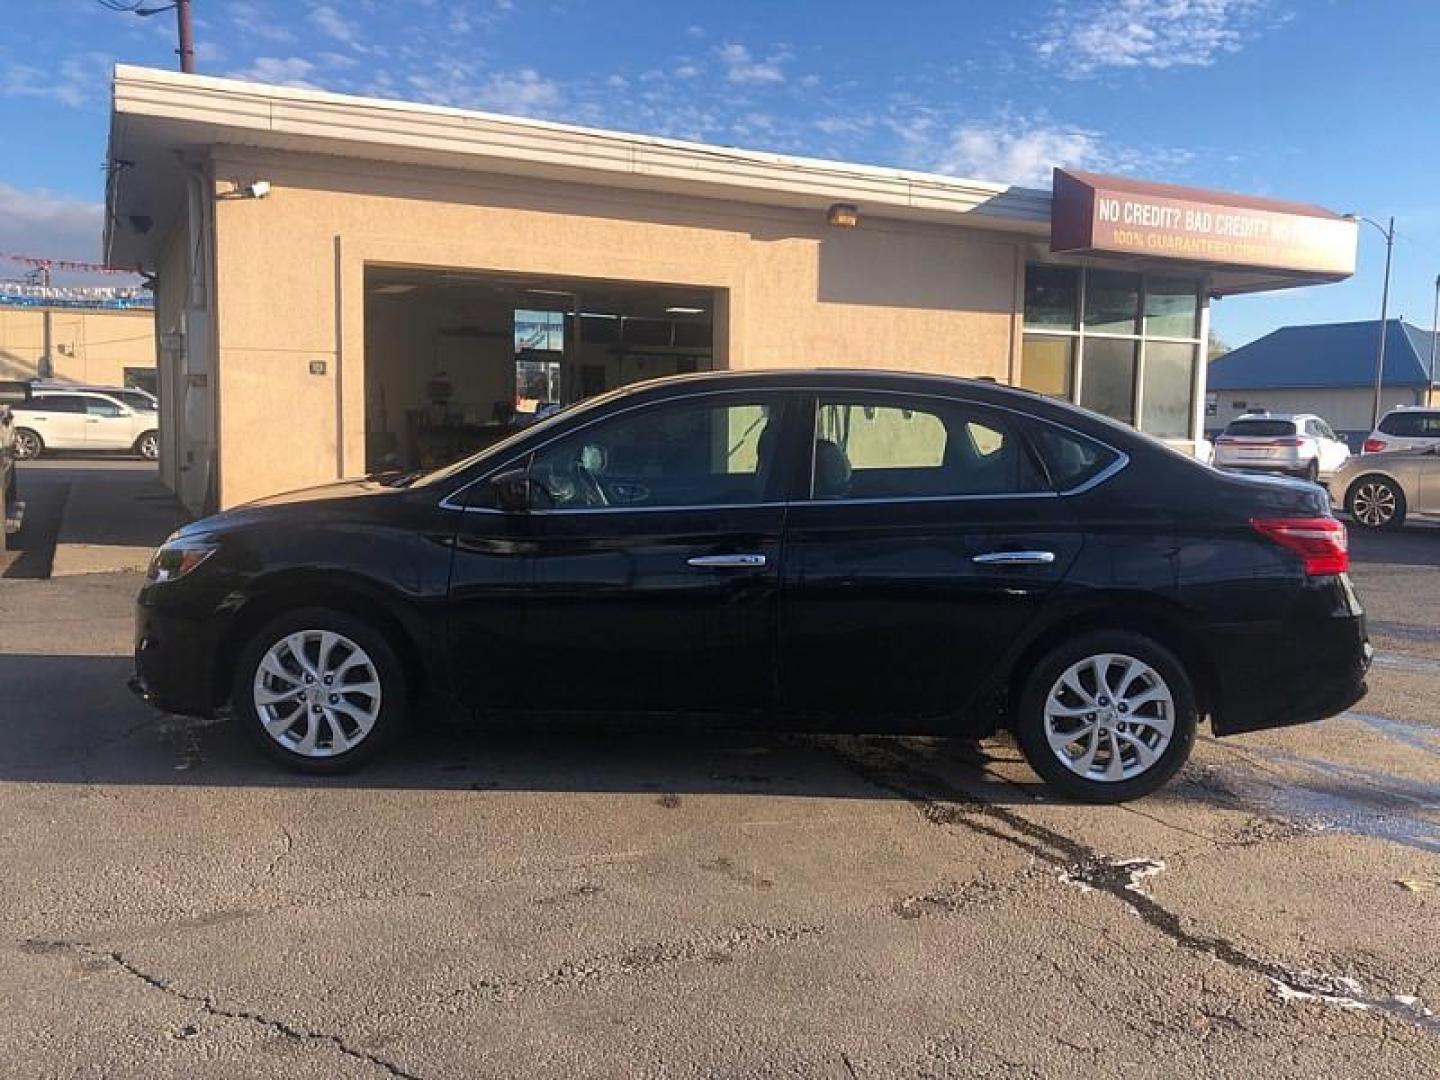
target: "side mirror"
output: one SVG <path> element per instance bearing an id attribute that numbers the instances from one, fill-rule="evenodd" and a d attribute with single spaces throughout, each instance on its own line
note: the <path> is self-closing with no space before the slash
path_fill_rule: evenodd
<path id="1" fill-rule="evenodd" d="M 530 509 L 532 484 L 526 468 L 518 468 L 503 472 L 491 478 L 489 482 L 497 508 L 507 513 L 524 513 Z"/>

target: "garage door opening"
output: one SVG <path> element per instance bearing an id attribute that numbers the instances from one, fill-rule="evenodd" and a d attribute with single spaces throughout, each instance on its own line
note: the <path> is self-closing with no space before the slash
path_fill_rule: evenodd
<path id="1" fill-rule="evenodd" d="M 716 306 L 724 300 L 723 290 L 655 284 L 393 267 L 367 267 L 365 278 L 366 471 L 438 467 L 491 444 L 563 406 L 626 384 L 666 375 L 711 370 L 724 364 L 715 347 Z"/>

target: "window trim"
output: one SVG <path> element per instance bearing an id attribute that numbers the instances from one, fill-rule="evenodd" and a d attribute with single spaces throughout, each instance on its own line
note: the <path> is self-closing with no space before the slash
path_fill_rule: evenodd
<path id="1" fill-rule="evenodd" d="M 1131 456 L 1109 442 L 1065 424 L 1009 406 L 928 391 L 867 387 L 850 392 L 916 398 L 970 405 L 1005 413 L 1020 420 L 1044 424 L 1105 447 L 1116 456 L 1108 466 L 1078 485 L 1062 490 L 1027 492 L 821 500 L 788 498 L 771 502 L 707 504 L 648 507 L 625 506 L 526 510 L 525 515 L 555 515 L 662 512 L 840 506 L 994 500 L 1068 498 L 1089 492 L 1112 479 L 1130 464 Z M 559 434 L 510 457 L 440 499 L 436 508 L 467 513 L 510 515 L 514 512 L 494 508 L 465 505 L 463 496 L 472 488 L 512 468 L 548 445 L 596 423 L 640 409 L 681 400 L 736 394 L 754 394 L 754 388 L 735 388 L 680 394 L 635 404 L 590 420 L 581 426 Z M 818 395 L 837 391 L 835 386 L 799 385 L 768 389 L 762 392 L 806 398 L 818 423 Z M 810 440 L 810 480 L 813 484 L 814 435 Z M 1028 448 L 1029 440 L 1021 430 L 1018 435 Z"/>

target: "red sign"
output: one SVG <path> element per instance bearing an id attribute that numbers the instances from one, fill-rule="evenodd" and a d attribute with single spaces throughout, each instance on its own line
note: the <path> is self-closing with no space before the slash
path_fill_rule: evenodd
<path id="1" fill-rule="evenodd" d="M 1337 279 L 1352 275 L 1356 266 L 1357 222 L 1319 207 L 1057 169 L 1054 173 L 1051 249 L 1055 253 L 1119 254 L 1231 267 L 1255 267 Z"/>

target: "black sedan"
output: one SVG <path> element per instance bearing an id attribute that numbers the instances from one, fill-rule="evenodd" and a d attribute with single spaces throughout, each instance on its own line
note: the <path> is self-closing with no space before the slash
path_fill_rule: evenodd
<path id="1" fill-rule="evenodd" d="M 208 716 L 228 710 L 266 753 L 295 769 L 331 773 L 361 764 L 400 736 L 422 700 L 456 702 L 476 713 L 687 715 L 800 730 L 986 735 L 1008 727 L 1039 775 L 1072 798 L 1116 802 L 1155 790 L 1185 762 L 1202 716 L 1219 735 L 1322 719 L 1360 699 L 1371 651 L 1347 570 L 1346 536 L 1320 487 L 1287 479 L 1224 475 L 1097 415 L 995 384 L 905 374 L 830 370 L 709 374 L 644 383 L 580 404 L 466 460 L 432 474 L 342 482 L 244 505 L 184 527 L 157 551 L 138 601 L 135 689 L 164 710 Z"/>

